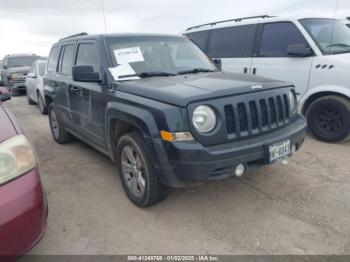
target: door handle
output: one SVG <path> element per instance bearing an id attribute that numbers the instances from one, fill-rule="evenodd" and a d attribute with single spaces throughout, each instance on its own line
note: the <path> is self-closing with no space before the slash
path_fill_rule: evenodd
<path id="1" fill-rule="evenodd" d="M 247 74 L 248 72 L 248 68 L 246 67 L 244 67 L 244 74 Z"/>
<path id="2" fill-rule="evenodd" d="M 253 68 L 253 74 L 255 75 L 257 72 L 257 68 Z"/>

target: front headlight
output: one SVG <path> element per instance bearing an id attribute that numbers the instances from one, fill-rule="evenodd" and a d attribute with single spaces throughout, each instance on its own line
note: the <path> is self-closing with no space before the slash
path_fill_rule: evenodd
<path id="1" fill-rule="evenodd" d="M 199 133 L 206 133 L 210 132 L 215 128 L 217 120 L 216 117 L 215 113 L 210 107 L 205 105 L 201 105 L 196 108 L 193 112 L 192 120 L 193 124 Z"/>
<path id="2" fill-rule="evenodd" d="M 295 113 L 296 111 L 296 104 L 297 106 L 296 96 L 294 90 L 290 90 L 289 95 L 288 94 L 290 109 L 292 113 Z"/>
<path id="3" fill-rule="evenodd" d="M 15 80 L 21 78 L 22 78 L 24 77 L 23 73 L 12 73 L 10 76 L 11 79 Z"/>
<path id="4" fill-rule="evenodd" d="M 33 149 L 30 143 L 27 138 L 23 135 L 19 135 L 0 143 L 0 185 L 5 183 L 24 174 L 29 171 L 35 168 L 37 164 L 35 154 Z"/>

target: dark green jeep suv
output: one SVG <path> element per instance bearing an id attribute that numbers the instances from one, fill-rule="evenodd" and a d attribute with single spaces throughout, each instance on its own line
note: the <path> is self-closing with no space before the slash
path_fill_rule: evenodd
<path id="1" fill-rule="evenodd" d="M 48 62 L 47 73 L 45 77 L 45 97 L 49 110 L 50 125 L 54 139 L 59 143 L 67 143 L 75 136 L 108 156 L 115 162 L 125 191 L 130 200 L 137 205 L 143 207 L 149 206 L 158 202 L 167 196 L 169 189 L 196 185 L 204 182 L 236 176 L 240 177 L 248 171 L 263 165 L 285 160 L 302 146 L 306 132 L 306 120 L 296 112 L 296 98 L 294 88 L 291 84 L 257 77 L 223 72 L 195 45 L 185 37 L 168 35 L 132 34 L 88 35 L 84 33 L 66 38 L 53 45 Z"/>

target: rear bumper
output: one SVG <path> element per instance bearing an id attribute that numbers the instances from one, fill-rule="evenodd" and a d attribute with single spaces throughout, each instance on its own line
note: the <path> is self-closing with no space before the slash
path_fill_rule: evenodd
<path id="1" fill-rule="evenodd" d="M 47 217 L 48 211 L 46 197 L 44 193 L 38 172 L 34 170 L 17 179 L 0 187 L 0 255 L 7 255 L 20 256 L 25 254 L 39 242 L 45 231 L 47 223 Z"/>
<path id="2" fill-rule="evenodd" d="M 306 121 L 304 117 L 300 117 L 293 123 L 283 128 L 264 135 L 244 140 L 215 146 L 205 147 L 197 142 L 180 142 L 170 143 L 158 141 L 157 152 L 163 167 L 160 171 L 162 182 L 167 185 L 173 187 L 185 187 L 212 180 L 217 180 L 232 176 L 234 171 L 238 164 L 242 163 L 246 166 L 248 171 L 256 168 L 260 166 L 269 164 L 268 157 L 268 146 L 275 143 L 288 139 L 290 139 L 292 145 L 296 145 L 297 150 L 302 146 L 306 133 Z"/>

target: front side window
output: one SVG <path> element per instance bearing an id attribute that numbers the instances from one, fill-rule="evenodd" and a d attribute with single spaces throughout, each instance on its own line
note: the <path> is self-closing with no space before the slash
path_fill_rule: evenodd
<path id="1" fill-rule="evenodd" d="M 209 42 L 208 53 L 210 57 L 219 58 L 247 58 L 251 57 L 255 38 L 256 34 L 256 30 L 257 26 L 253 24 L 252 25 L 248 25 L 216 29 L 212 31 Z"/>
<path id="2" fill-rule="evenodd" d="M 146 37 L 144 36 L 136 37 L 116 37 L 107 38 L 108 47 L 115 66 L 126 64 L 131 67 L 135 74 L 139 74 L 146 73 L 146 74 L 160 72 L 171 74 L 180 74 L 190 70 L 201 71 L 216 71 L 217 69 L 210 59 L 201 51 L 199 47 L 194 44 L 186 37 L 178 37 L 152 36 Z"/>
<path id="3" fill-rule="evenodd" d="M 73 45 L 68 45 L 64 47 L 64 52 L 62 57 L 61 68 L 60 72 L 63 74 L 67 75 L 71 75 L 74 58 L 75 46 Z"/>
<path id="4" fill-rule="evenodd" d="M 8 68 L 18 67 L 22 67 L 31 66 L 33 62 L 41 58 L 37 56 L 23 56 L 21 57 L 9 57 L 7 62 Z"/>
<path id="5" fill-rule="evenodd" d="M 100 64 L 99 58 L 98 51 L 96 44 L 92 44 L 88 43 L 90 44 L 80 44 L 78 48 L 77 58 L 76 63 L 76 65 L 86 65 L 93 66 L 95 71 L 96 72 L 97 72 Z"/>
<path id="6" fill-rule="evenodd" d="M 53 47 L 51 51 L 48 62 L 48 66 L 47 70 L 51 72 L 56 72 L 57 68 L 58 58 L 59 60 L 60 48 L 58 47 Z"/>
<path id="7" fill-rule="evenodd" d="M 293 23 L 287 22 L 283 22 L 279 23 L 275 23 L 265 24 L 264 26 L 260 44 L 259 57 L 288 57 L 288 47 L 291 45 L 308 45 L 305 39 L 297 27 Z"/>
<path id="8" fill-rule="evenodd" d="M 324 55 L 338 54 L 343 53 L 350 53 L 350 31 L 342 21 L 333 19 L 321 19 L 304 19 L 300 20 L 300 22 L 308 32 L 316 43 Z"/>

